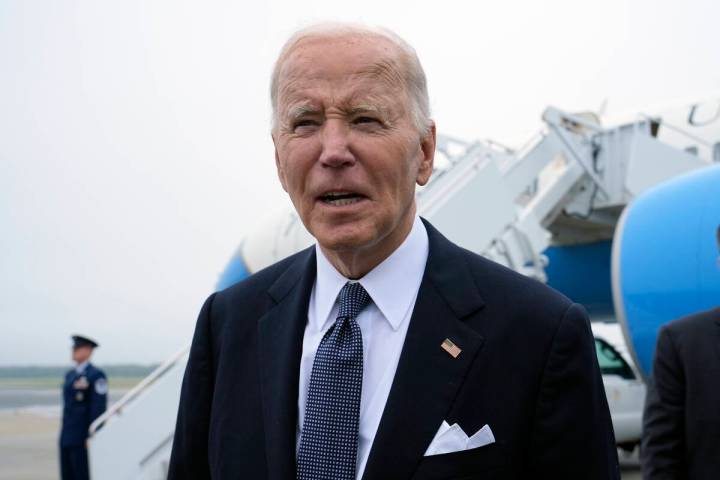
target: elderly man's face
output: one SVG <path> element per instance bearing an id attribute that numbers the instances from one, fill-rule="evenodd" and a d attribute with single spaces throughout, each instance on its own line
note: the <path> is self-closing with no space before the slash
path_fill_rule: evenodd
<path id="1" fill-rule="evenodd" d="M 371 40 L 349 37 L 340 39 L 305 39 L 292 50 L 280 73 L 278 92 L 278 124 L 273 136 L 279 178 L 305 225 L 323 248 L 338 252 L 381 251 L 389 245 L 397 246 L 410 229 L 415 213 L 414 192 L 416 183 L 424 185 L 431 175 L 434 151 L 434 127 L 431 134 L 421 139 L 414 124 L 409 99 L 394 62 L 396 51 L 389 42 L 381 38 Z"/>

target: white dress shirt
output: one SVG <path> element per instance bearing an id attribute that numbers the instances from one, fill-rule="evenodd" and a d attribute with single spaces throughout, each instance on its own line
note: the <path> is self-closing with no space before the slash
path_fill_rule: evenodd
<path id="1" fill-rule="evenodd" d="M 426 264 L 429 249 L 426 229 L 420 219 L 416 217 L 411 231 L 401 245 L 386 259 L 358 281 L 368 293 L 372 301 L 358 316 L 356 320 L 362 332 L 363 348 L 363 379 L 360 410 L 359 438 L 356 475 L 357 480 L 362 477 L 372 444 L 390 391 Z M 325 333 L 335 322 L 339 308 L 337 301 L 338 294 L 348 280 L 335 269 L 316 244 L 317 276 L 311 294 L 308 310 L 308 321 L 304 333 L 299 382 L 297 448 L 300 442 L 312 367 L 316 351 Z"/>

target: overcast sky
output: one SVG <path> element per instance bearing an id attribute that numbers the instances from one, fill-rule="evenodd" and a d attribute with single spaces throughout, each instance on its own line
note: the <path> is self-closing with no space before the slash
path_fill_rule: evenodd
<path id="1" fill-rule="evenodd" d="M 347 3 L 335 1 L 92 1 L 76 2 L 0 0 L 0 365 L 68 364 L 70 334 L 80 332 L 100 341 L 95 363 L 159 362 L 189 342 L 198 310 L 243 236 L 265 217 L 288 203 L 277 183 L 269 134 L 270 114 L 267 85 L 274 57 L 287 36 L 295 29 L 317 20 L 353 20 L 390 27 L 415 46 L 427 72 L 434 115 L 440 132 L 467 139 L 490 138 L 504 142 L 530 135 L 540 127 L 540 115 L 548 104 L 567 110 L 595 110 L 607 99 L 607 113 L 628 112 L 713 90 L 720 86 L 718 3 L 711 1 L 545 1 L 393 2 L 386 0 Z"/>

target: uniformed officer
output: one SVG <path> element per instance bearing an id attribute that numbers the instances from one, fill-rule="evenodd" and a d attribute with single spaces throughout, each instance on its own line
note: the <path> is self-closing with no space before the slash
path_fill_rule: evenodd
<path id="1" fill-rule="evenodd" d="M 88 338 L 78 335 L 73 335 L 72 359 L 78 366 L 66 373 L 63 389 L 63 396 L 64 402 L 62 426 L 60 437 L 60 452 L 61 474 L 62 480 L 89 480 L 89 472 L 87 450 L 87 443 L 88 431 L 90 424 L 105 411 L 107 404 L 108 385 L 104 372 L 89 363 L 94 348 L 98 347 L 98 343 Z"/>

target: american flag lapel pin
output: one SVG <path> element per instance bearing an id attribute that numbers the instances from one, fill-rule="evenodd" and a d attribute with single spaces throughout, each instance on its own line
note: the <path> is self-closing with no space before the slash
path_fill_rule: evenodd
<path id="1" fill-rule="evenodd" d="M 444 350 L 454 358 L 458 357 L 462 350 L 448 338 L 447 338 L 442 342 L 441 346 Z"/>

